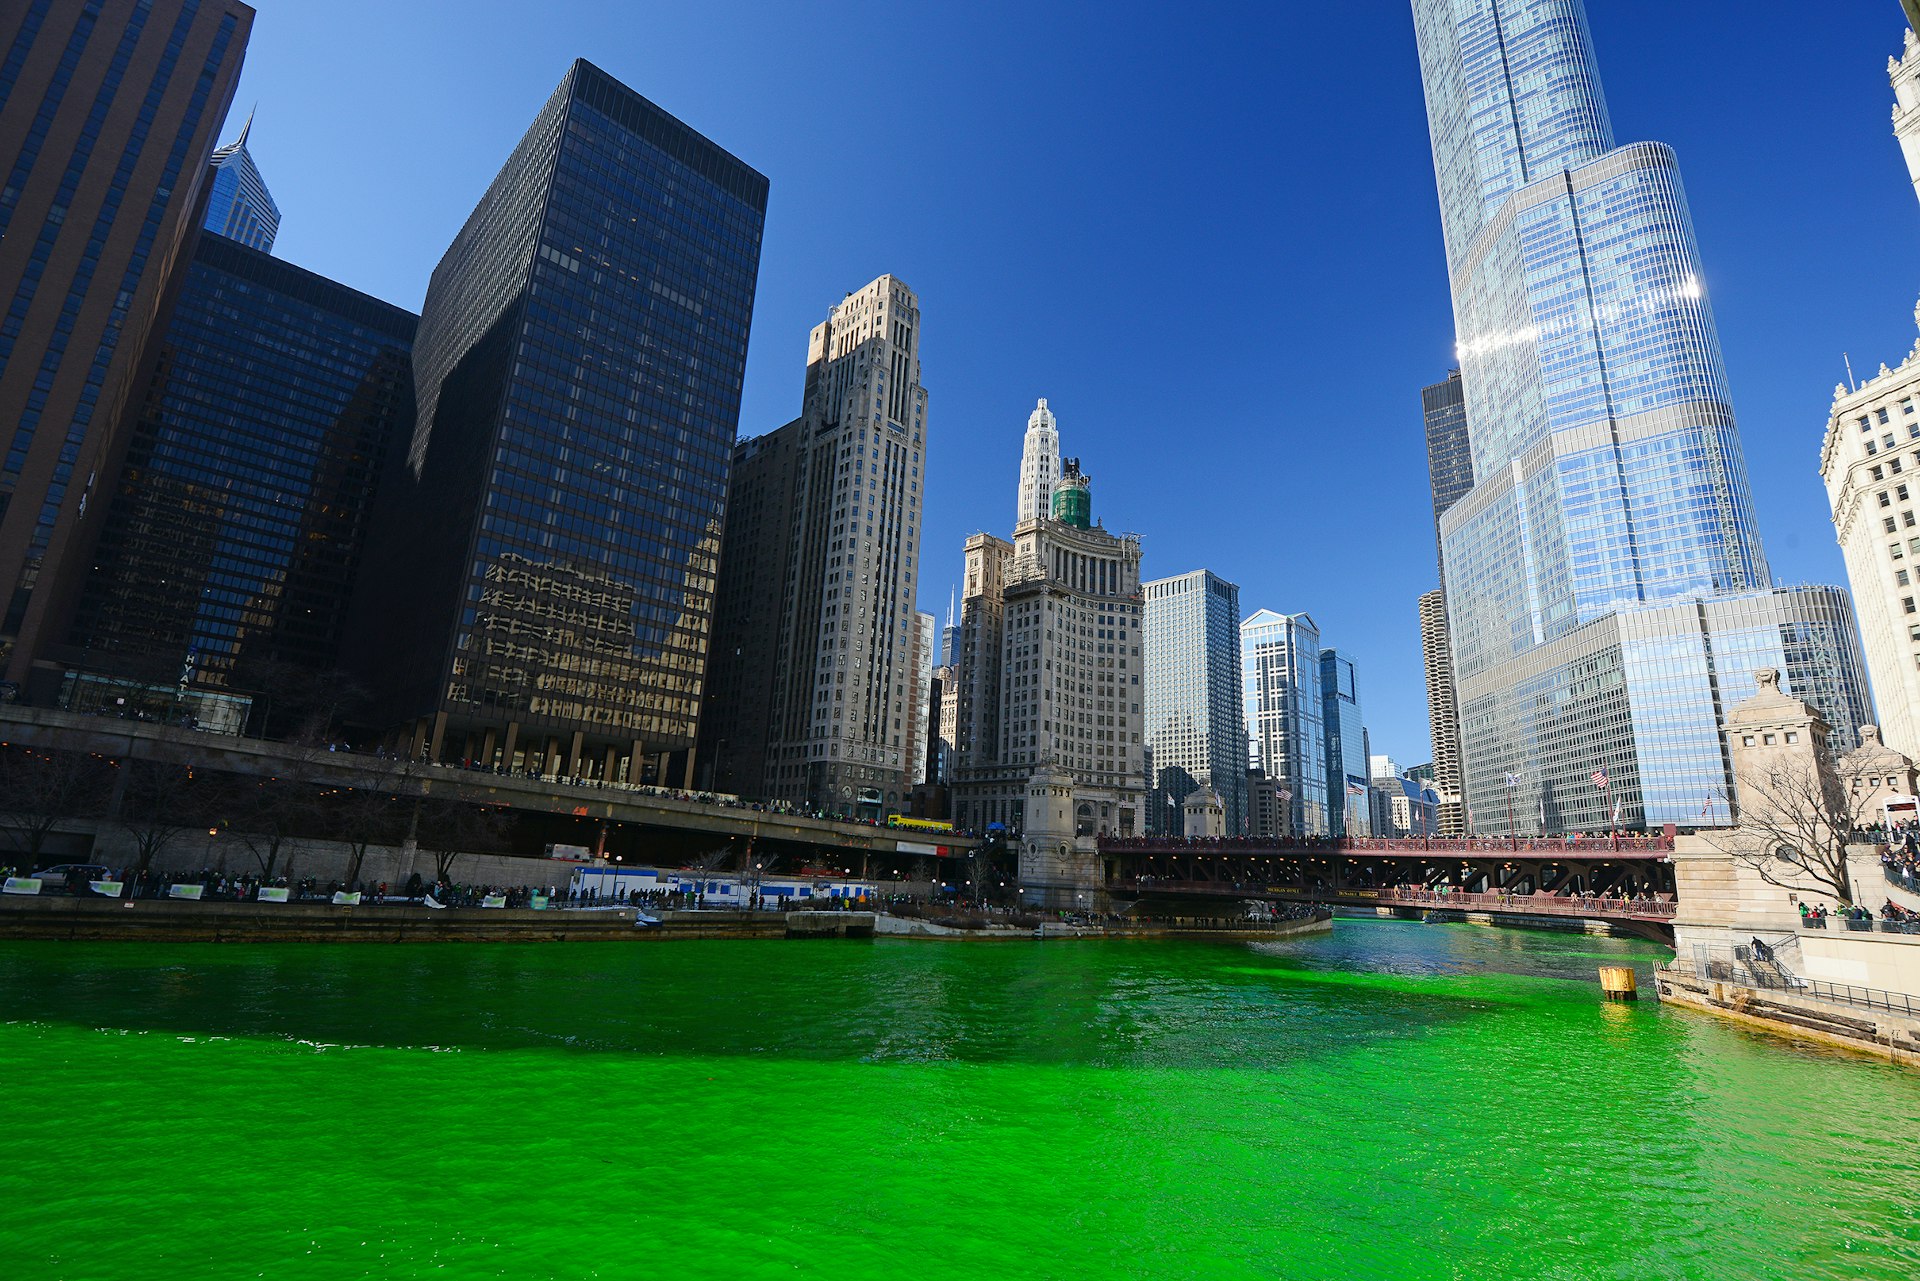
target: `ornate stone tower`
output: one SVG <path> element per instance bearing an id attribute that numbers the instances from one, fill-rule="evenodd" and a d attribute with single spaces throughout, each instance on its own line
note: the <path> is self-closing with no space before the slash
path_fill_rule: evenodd
<path id="1" fill-rule="evenodd" d="M 1015 528 L 1048 515 L 1052 492 L 1060 476 L 1060 454 L 1057 424 L 1045 398 L 1040 398 L 1037 407 L 1030 416 L 1024 442 Z"/>

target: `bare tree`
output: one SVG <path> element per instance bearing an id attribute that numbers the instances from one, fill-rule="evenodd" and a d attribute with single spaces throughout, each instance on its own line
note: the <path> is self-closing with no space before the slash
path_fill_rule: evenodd
<path id="1" fill-rule="evenodd" d="M 0 827 L 12 835 L 14 844 L 37 863 L 54 828 L 65 819 L 99 814 L 107 795 L 107 767 L 96 757 L 79 753 L 8 747 L 0 750 Z"/>
<path id="2" fill-rule="evenodd" d="M 455 863 L 461 855 L 499 853 L 507 850 L 513 815 L 505 808 L 475 805 L 455 800 L 429 797 L 418 802 L 414 829 L 419 847 L 434 856 L 437 880 L 448 881 Z"/>
<path id="3" fill-rule="evenodd" d="M 322 794 L 321 800 L 334 833 L 349 849 L 349 862 L 344 881 L 349 887 L 358 880 L 368 850 L 372 845 L 397 843 L 405 829 L 405 812 L 391 791 L 379 786 L 333 788 Z"/>
<path id="4" fill-rule="evenodd" d="M 1820 755 L 1798 754 L 1767 763 L 1740 777 L 1738 826 L 1708 838 L 1715 847 L 1771 885 L 1793 891 L 1825 893 L 1844 906 L 1854 903 L 1854 890 L 1848 868 L 1847 845 L 1864 825 L 1874 792 L 1852 790 L 1841 779 L 1825 749 Z"/>
<path id="5" fill-rule="evenodd" d="M 276 873 L 282 853 L 289 840 L 313 833 L 321 822 L 320 796 L 312 785 L 279 778 L 238 777 L 232 780 L 226 795 L 227 825 L 254 856 L 263 877 L 270 880 Z"/>
<path id="6" fill-rule="evenodd" d="M 192 767 L 164 762 L 127 759 L 118 764 L 123 774 L 118 823 L 134 840 L 138 856 L 136 870 L 143 874 L 194 825 L 197 815 L 193 808 L 197 799 Z"/>

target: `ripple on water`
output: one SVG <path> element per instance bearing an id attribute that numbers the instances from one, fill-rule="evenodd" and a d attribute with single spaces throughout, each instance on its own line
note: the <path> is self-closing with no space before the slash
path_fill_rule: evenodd
<path id="1" fill-rule="evenodd" d="M 1262 1278 L 1908 1278 L 1920 1271 L 1920 1157 L 1903 1136 L 1920 1107 L 1920 1076 L 1831 1052 L 1790 1046 L 1675 1010 L 1601 1003 L 1591 978 L 1601 960 L 1649 966 L 1661 953 L 1638 942 L 1343 920 L 1331 937 L 1268 946 L 691 943 L 657 947 L 209 947 L 0 945 L 0 1059 L 33 1098 L 0 1134 L 0 1240 L 10 1244 L 6 1277 L 753 1276 Z"/>

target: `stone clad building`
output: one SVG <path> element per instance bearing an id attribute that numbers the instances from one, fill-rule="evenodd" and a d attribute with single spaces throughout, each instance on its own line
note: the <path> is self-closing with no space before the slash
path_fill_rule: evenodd
<path id="1" fill-rule="evenodd" d="M 1882 735 L 1890 746 L 1909 755 L 1920 754 L 1920 580 L 1920 503 L 1914 499 L 1920 480 L 1920 342 L 1895 370 L 1882 365 L 1877 375 L 1857 387 L 1836 386 L 1820 455 L 1820 472 L 1827 489 L 1834 528 L 1843 553 Z"/>
<path id="2" fill-rule="evenodd" d="M 1091 520 L 1091 481 L 1068 459 L 1055 486 L 1050 514 L 1018 524 L 1011 542 L 981 533 L 968 540 L 958 673 L 955 812 L 961 827 L 983 831 L 996 822 L 1020 838 L 1020 880 L 1029 899 L 1070 906 L 1101 882 L 1095 843 L 1100 836 L 1144 833 L 1141 548 L 1137 536 L 1112 534 Z"/>

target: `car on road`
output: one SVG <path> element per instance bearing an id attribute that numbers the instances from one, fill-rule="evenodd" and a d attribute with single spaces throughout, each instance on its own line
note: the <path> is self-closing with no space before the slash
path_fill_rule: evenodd
<path id="1" fill-rule="evenodd" d="M 112 870 L 103 865 L 87 864 L 60 864 L 32 873 L 42 882 L 41 893 L 66 891 L 76 875 L 89 882 L 111 878 Z"/>

